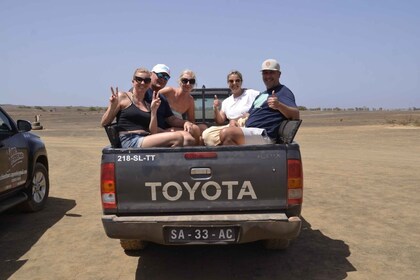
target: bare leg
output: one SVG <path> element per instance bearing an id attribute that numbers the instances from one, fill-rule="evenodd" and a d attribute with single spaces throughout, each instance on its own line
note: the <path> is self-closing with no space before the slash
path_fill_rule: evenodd
<path id="1" fill-rule="evenodd" d="M 146 148 L 149 147 L 182 147 L 183 145 L 184 139 L 183 135 L 179 132 L 162 132 L 164 133 L 159 133 L 146 136 L 143 141 L 141 146 Z"/>
<path id="2" fill-rule="evenodd" d="M 243 145 L 245 142 L 245 138 L 241 128 L 231 126 L 233 127 L 228 127 L 223 129 L 220 131 L 220 135 L 221 145 Z"/>
<path id="3" fill-rule="evenodd" d="M 194 143 L 191 145 L 200 145 L 201 141 L 201 137 L 202 131 L 200 127 L 198 125 L 194 124 L 190 133 L 194 139 Z"/>
<path id="4" fill-rule="evenodd" d="M 200 141 L 201 133 L 200 128 L 196 125 L 194 123 L 190 132 L 184 131 L 183 128 L 176 127 L 172 127 L 164 131 L 174 131 L 182 133 L 182 134 L 184 138 L 183 146 L 191 146 L 200 145 Z"/>
<path id="5" fill-rule="evenodd" d="M 209 127 L 205 124 L 203 123 L 201 123 L 196 125 L 200 128 L 200 131 L 201 133 L 206 129 Z"/>
<path id="6" fill-rule="evenodd" d="M 185 131 L 181 130 L 177 131 L 177 132 L 182 134 L 183 138 L 183 146 L 193 146 L 197 145 L 196 143 L 196 139 L 192 136 L 190 132 Z"/>
<path id="7" fill-rule="evenodd" d="M 206 145 L 204 143 L 204 141 L 202 137 L 202 133 L 209 127 L 206 124 L 202 123 L 196 125 L 199 127 L 200 131 L 200 133 L 198 145 L 202 145 L 202 146 Z"/>

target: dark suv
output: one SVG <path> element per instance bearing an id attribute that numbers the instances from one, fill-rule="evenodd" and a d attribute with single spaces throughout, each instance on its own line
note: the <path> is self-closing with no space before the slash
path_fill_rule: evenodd
<path id="1" fill-rule="evenodd" d="M 48 159 L 45 146 L 40 137 L 29 132 L 32 128 L 31 123 L 24 120 L 18 120 L 16 123 L 0 106 L 0 212 L 17 205 L 21 206 L 24 210 L 34 212 L 43 208 L 48 197 L 49 191 Z"/>

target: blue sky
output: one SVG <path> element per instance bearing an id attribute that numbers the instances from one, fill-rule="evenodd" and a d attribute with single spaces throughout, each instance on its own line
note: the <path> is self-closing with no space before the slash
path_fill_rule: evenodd
<path id="1" fill-rule="evenodd" d="M 175 87 L 178 76 L 183 69 L 191 69 L 196 72 L 199 87 L 226 87 L 226 73 L 233 69 L 241 71 L 244 77 L 244 87 L 265 90 L 260 73 L 261 62 L 267 58 L 275 58 L 280 62 L 282 70 L 281 82 L 294 92 L 298 105 L 309 107 L 333 107 L 350 108 L 354 107 L 397 108 L 420 107 L 420 1 L 358 0 L 351 1 L 273 0 L 232 0 L 220 1 L 178 0 L 142 1 L 74 0 L 70 1 L 50 0 L 0 0 L 0 104 L 68 106 L 107 106 L 111 86 L 118 86 L 122 90 L 130 89 L 133 70 L 141 65 L 151 69 L 156 63 L 165 63 L 171 68 L 172 78 L 168 84 Z"/>

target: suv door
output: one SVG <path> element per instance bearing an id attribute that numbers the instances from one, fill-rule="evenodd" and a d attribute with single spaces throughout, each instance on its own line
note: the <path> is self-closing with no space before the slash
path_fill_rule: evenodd
<path id="1" fill-rule="evenodd" d="M 28 174 L 28 149 L 25 137 L 23 133 L 19 133 L 14 123 L 4 112 L 0 110 L 0 194 L 7 191 L 25 184 Z"/>

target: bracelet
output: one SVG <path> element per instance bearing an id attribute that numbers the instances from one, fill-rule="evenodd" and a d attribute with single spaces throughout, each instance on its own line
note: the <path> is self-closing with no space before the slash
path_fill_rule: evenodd
<path id="1" fill-rule="evenodd" d="M 218 106 L 213 106 L 213 110 L 215 111 L 218 110 Z"/>

